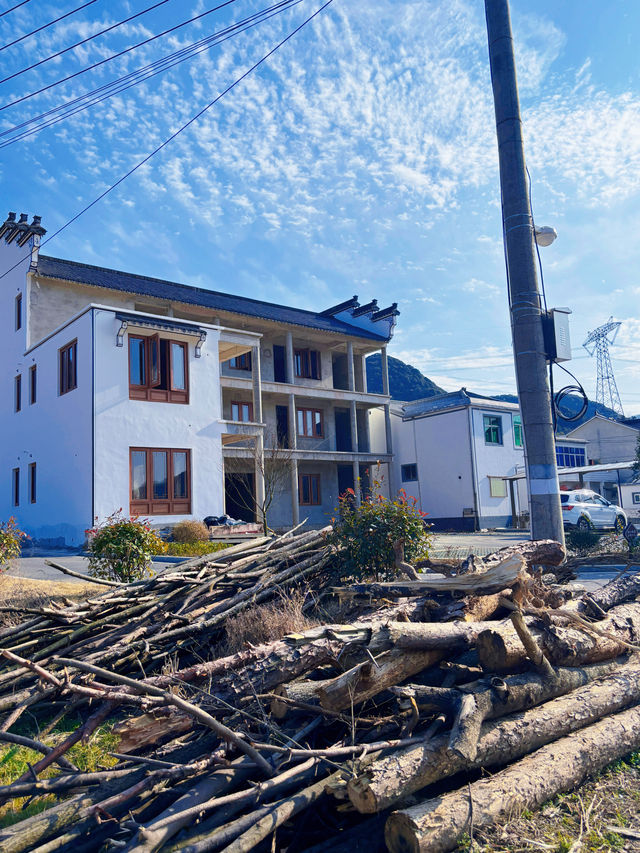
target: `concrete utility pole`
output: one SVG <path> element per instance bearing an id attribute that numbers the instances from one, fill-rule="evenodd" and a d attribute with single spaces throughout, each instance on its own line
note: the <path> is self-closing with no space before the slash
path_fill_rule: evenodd
<path id="1" fill-rule="evenodd" d="M 509 287 L 512 334 L 518 391 L 525 442 L 525 458 L 529 495 L 532 539 L 550 538 L 563 543 L 564 535 L 557 472 L 546 355 L 543 334 L 542 316 L 543 312 L 538 284 L 533 222 L 529 200 L 508 0 L 485 0 L 490 62 L 498 141 L 504 236 Z"/>

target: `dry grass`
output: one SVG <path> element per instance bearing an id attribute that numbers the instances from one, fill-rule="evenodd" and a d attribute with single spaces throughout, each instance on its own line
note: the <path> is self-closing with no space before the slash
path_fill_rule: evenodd
<path id="1" fill-rule="evenodd" d="M 0 624 L 16 624 L 23 620 L 24 609 L 38 608 L 49 605 L 52 600 L 61 603 L 66 599 L 74 603 L 104 591 L 105 587 L 91 583 L 78 582 L 38 580 L 4 575 L 0 575 L 0 608 L 10 607 L 22 612 L 0 610 Z"/>
<path id="2" fill-rule="evenodd" d="M 207 541 L 209 538 L 209 529 L 204 523 L 192 520 L 187 520 L 177 523 L 172 529 L 171 533 L 174 542 L 183 543 L 194 543 L 202 540 Z"/>
<path id="3" fill-rule="evenodd" d="M 274 601 L 267 604 L 255 606 L 227 620 L 225 627 L 227 642 L 226 652 L 230 654 L 241 650 L 249 644 L 255 645 L 278 639 L 290 633 L 302 631 L 319 623 L 309 618 L 303 612 L 307 597 L 303 590 L 298 590 L 289 595 L 281 595 Z"/>

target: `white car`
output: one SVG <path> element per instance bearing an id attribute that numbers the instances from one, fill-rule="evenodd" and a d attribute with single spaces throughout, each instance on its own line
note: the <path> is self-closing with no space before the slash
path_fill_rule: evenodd
<path id="1" fill-rule="evenodd" d="M 583 489 L 561 493 L 561 504 L 564 526 L 577 528 L 581 530 L 608 529 L 623 530 L 627 523 L 627 518 L 623 509 L 607 500 L 593 491 Z"/>

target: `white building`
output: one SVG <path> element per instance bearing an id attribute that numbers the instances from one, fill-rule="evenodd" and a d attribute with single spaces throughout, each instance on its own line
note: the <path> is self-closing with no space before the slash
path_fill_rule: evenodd
<path id="1" fill-rule="evenodd" d="M 528 513 L 524 458 L 524 440 L 519 405 L 472 394 L 463 388 L 459 391 L 434 396 L 413 402 L 392 404 L 392 429 L 395 479 L 426 513 L 435 530 L 469 530 L 512 526 Z M 576 460 L 584 457 L 584 441 L 558 437 L 556 441 L 557 464 L 580 464 Z M 382 424 L 377 415 L 377 428 L 381 432 Z"/>
<path id="2" fill-rule="evenodd" d="M 35 540 L 78 545 L 83 542 L 87 528 L 118 510 L 147 517 L 160 527 L 183 519 L 242 513 L 248 521 L 256 512 L 239 505 L 237 484 L 259 502 L 264 489 L 263 446 L 285 446 L 290 475 L 268 518 L 273 527 L 289 526 L 304 514 L 314 526 L 325 524 L 345 487 L 359 488 L 358 479 L 376 459 L 388 465 L 391 459 L 389 396 L 367 392 L 365 362 L 368 353 L 382 350 L 386 385 L 386 349 L 398 313 L 395 306 L 380 310 L 374 301 L 360 307 L 356 298 L 318 313 L 40 255 L 41 220 L 11 215 L 0 228 L 0 294 L 5 329 L 0 341 L 7 402 L 0 418 L 0 468 L 6 479 L 0 502 L 0 518 L 14 517 Z M 382 445 L 371 446 L 368 411 L 379 406 L 386 426 Z M 233 473 L 224 471 L 235 458 Z"/>

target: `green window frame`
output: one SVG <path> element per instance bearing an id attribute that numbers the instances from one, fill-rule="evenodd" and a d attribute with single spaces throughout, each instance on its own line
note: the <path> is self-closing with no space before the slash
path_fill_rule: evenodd
<path id="1" fill-rule="evenodd" d="M 487 445 L 502 445 L 503 441 L 502 416 L 489 415 L 483 414 L 483 424 L 485 443 Z"/>
<path id="2" fill-rule="evenodd" d="M 522 420 L 520 415 L 515 415 L 513 419 L 514 443 L 515 447 L 522 448 L 523 446 L 523 441 Z"/>

